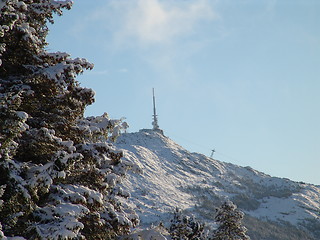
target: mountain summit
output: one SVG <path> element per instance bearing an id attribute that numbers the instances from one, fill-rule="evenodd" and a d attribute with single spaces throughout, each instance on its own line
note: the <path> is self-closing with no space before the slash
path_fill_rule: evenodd
<path id="1" fill-rule="evenodd" d="M 214 227 L 215 208 L 228 199 L 234 202 L 245 214 L 244 224 L 248 229 L 248 234 L 252 239 L 297 240 L 320 239 L 320 186 L 292 181 L 288 179 L 273 177 L 248 167 L 243 167 L 213 159 L 201 154 L 189 152 L 158 131 L 144 129 L 134 133 L 125 133 L 117 139 L 116 146 L 124 152 L 124 158 L 134 163 L 141 168 L 131 173 L 122 185 L 131 193 L 133 205 L 140 216 L 142 225 L 149 226 L 160 222 L 167 223 L 172 216 L 173 210 L 177 207 L 181 209 L 187 214 L 193 215 L 198 219 L 204 221 L 208 227 Z"/>

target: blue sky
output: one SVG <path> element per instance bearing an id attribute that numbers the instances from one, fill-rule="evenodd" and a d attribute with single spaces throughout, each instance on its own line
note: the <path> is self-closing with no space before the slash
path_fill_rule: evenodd
<path id="1" fill-rule="evenodd" d="M 100 115 L 107 111 L 112 118 L 126 117 L 131 133 L 143 128 L 151 128 L 152 114 L 152 87 L 156 92 L 159 123 L 165 134 L 188 150 L 210 155 L 212 148 L 216 150 L 214 158 L 243 166 L 249 166 L 273 176 L 284 177 L 297 181 L 320 184 L 319 172 L 320 166 L 320 93 L 320 0 L 270 0 L 266 1 L 246 0 L 99 0 L 92 1 L 79 0 L 74 3 L 73 9 L 65 12 L 64 16 L 56 18 L 56 23 L 50 27 L 48 51 L 66 51 L 73 57 L 84 57 L 95 64 L 94 70 L 86 72 L 78 78 L 82 86 L 94 89 L 96 93 L 96 102 L 86 110 L 86 115 Z"/>

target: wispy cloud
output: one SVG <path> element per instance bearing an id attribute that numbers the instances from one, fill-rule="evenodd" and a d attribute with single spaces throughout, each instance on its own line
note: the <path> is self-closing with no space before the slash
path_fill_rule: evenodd
<path id="1" fill-rule="evenodd" d="M 146 46 L 150 44 L 162 44 L 171 43 L 177 38 L 193 34 L 195 27 L 202 23 L 204 21 L 212 21 L 216 16 L 213 10 L 212 5 L 208 0 L 186 1 L 156 0 L 134 0 L 126 1 L 112 0 L 107 3 L 106 8 L 97 10 L 92 17 L 96 20 L 100 19 L 101 21 L 105 22 L 105 27 L 114 30 L 114 39 L 119 44 L 126 44 L 130 43 Z"/>
<path id="2" fill-rule="evenodd" d="M 145 44 L 156 43 L 165 43 L 170 42 L 176 38 L 182 36 L 192 34 L 195 26 L 203 20 L 211 19 L 215 16 L 207 1 L 198 1 L 182 3 L 175 5 L 170 1 L 148 0 L 150 1 L 138 0 L 134 9 L 131 9 L 126 18 L 126 21 L 122 29 L 118 32 L 118 37 L 124 38 L 129 37 L 134 37 L 141 43 Z"/>
<path id="3" fill-rule="evenodd" d="M 87 39 L 88 44 L 92 44 L 99 45 L 101 52 L 106 52 L 106 58 L 114 58 L 113 62 L 122 57 L 127 70 L 132 68 L 125 63 L 133 64 L 130 59 L 133 58 L 144 63 L 147 69 L 153 70 L 156 74 L 155 79 L 161 77 L 161 81 L 167 81 L 168 84 L 174 84 L 181 85 L 181 81 L 187 82 L 185 74 L 189 76 L 186 72 L 192 72 L 192 67 L 181 69 L 182 63 L 196 54 L 211 42 L 211 34 L 209 37 L 206 33 L 212 29 L 211 24 L 216 22 L 218 16 L 214 9 L 215 1 L 209 0 L 110 0 L 106 1 L 99 1 L 101 4 L 84 17 L 83 21 L 76 23 L 81 26 L 75 29 L 78 31 L 79 37 Z M 99 29 L 99 31 L 95 31 L 94 38 L 90 35 L 81 36 L 83 29 Z M 120 72 L 125 73 L 124 69 Z M 109 64 L 106 60 L 105 64 Z"/>

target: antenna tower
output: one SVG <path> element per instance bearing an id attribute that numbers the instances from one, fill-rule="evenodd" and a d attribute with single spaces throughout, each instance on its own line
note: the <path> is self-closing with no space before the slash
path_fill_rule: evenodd
<path id="1" fill-rule="evenodd" d="M 211 153 L 210 158 L 212 158 L 214 153 L 216 152 L 214 148 Z"/>
<path id="2" fill-rule="evenodd" d="M 153 130 L 159 130 L 158 120 L 157 118 L 156 109 L 155 96 L 154 91 L 154 87 L 153 89 L 153 120 L 152 124 L 153 126 Z"/>

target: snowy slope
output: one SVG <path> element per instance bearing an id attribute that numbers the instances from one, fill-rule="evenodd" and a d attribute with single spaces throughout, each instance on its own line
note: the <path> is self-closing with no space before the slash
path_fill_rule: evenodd
<path id="1" fill-rule="evenodd" d="M 225 199 L 230 199 L 237 204 L 239 208 L 243 210 L 248 217 L 249 229 L 252 239 L 320 239 L 320 186 L 294 182 L 288 179 L 276 178 L 257 171 L 249 167 L 242 167 L 229 163 L 221 162 L 199 154 L 189 152 L 159 132 L 145 129 L 139 132 L 123 134 L 117 141 L 116 146 L 124 151 L 124 158 L 137 164 L 142 171 L 135 171 L 130 174 L 123 184 L 127 190 L 131 192 L 133 205 L 140 216 L 142 225 L 147 226 L 161 222 L 167 223 L 172 216 L 173 208 L 178 207 L 187 213 L 192 214 L 206 222 L 210 226 L 213 222 L 215 207 L 219 206 Z M 287 233 L 286 238 L 282 237 L 271 236 L 277 232 L 278 236 L 289 230 L 293 233 L 291 238 Z M 256 231 L 265 226 L 277 229 L 267 233 L 269 229 Z M 257 227 L 253 227 L 252 221 Z"/>

